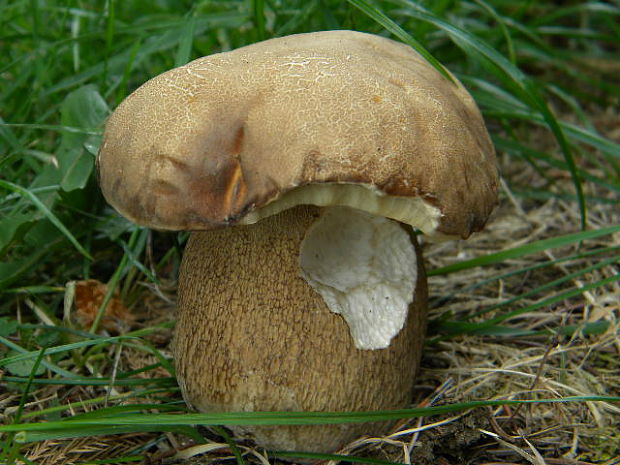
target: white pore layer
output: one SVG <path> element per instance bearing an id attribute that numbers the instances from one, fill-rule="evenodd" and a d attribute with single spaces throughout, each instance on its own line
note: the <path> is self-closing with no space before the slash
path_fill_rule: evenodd
<path id="1" fill-rule="evenodd" d="M 332 207 L 325 210 L 321 217 L 310 227 L 301 245 L 300 258 L 301 274 L 312 287 L 320 294 L 331 311 L 342 315 L 347 323 L 356 347 L 362 349 L 379 349 L 388 347 L 392 338 L 403 328 L 407 316 L 409 304 L 413 301 L 417 276 L 417 263 L 415 251 L 408 234 L 397 222 L 347 207 Z"/>
<path id="2" fill-rule="evenodd" d="M 378 216 L 390 218 L 412 226 L 424 232 L 427 238 L 440 240 L 448 237 L 436 231 L 441 217 L 440 210 L 426 202 L 420 197 L 399 197 L 385 194 L 370 185 L 343 183 L 322 183 L 301 186 L 291 190 L 270 203 L 245 215 L 240 221 L 243 224 L 253 224 L 265 218 L 298 205 L 313 205 L 322 207 L 339 206 L 345 206 L 365 211 Z"/>

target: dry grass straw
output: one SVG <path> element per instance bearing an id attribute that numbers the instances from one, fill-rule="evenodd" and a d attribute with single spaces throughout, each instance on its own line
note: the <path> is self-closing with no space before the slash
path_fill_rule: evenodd
<path id="1" fill-rule="evenodd" d="M 134 450 L 142 445 L 149 439 L 148 435 L 140 434 L 119 435 L 98 437 L 89 437 L 66 440 L 43 441 L 34 444 L 29 451 L 28 459 L 38 465 L 71 465 L 79 463 L 88 463 L 97 460 L 103 460 L 113 457 L 118 457 L 131 454 Z M 17 463 L 21 465 L 25 462 L 18 461 Z"/>

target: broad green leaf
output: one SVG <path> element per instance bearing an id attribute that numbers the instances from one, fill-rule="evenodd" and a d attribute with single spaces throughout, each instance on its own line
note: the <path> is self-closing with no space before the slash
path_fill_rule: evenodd
<path id="1" fill-rule="evenodd" d="M 61 125 L 49 128 L 62 129 L 61 142 L 55 154 L 57 164 L 46 164 L 37 175 L 28 189 L 11 182 L 12 187 L 0 185 L 21 195 L 22 199 L 16 202 L 12 212 L 0 220 L 0 252 L 16 237 L 17 230 L 29 222 L 35 222 L 46 216 L 81 252 L 85 251 L 65 226 L 52 211 L 58 199 L 57 187 L 67 191 L 83 188 L 90 177 L 94 166 L 94 157 L 91 153 L 94 145 L 98 147 L 100 140 L 99 131 L 109 111 L 108 106 L 92 84 L 71 92 L 64 100 L 61 106 Z M 28 209 L 34 204 L 37 209 Z M 42 193 L 35 195 L 35 191 Z M 53 186 L 56 188 L 46 189 Z"/>
<path id="2" fill-rule="evenodd" d="M 30 222 L 36 220 L 38 211 L 29 211 L 25 212 L 21 211 L 17 211 L 9 213 L 0 220 L 0 253 L 1 255 L 14 238 L 20 228 Z"/>
<path id="3" fill-rule="evenodd" d="M 60 167 L 63 171 L 63 176 L 61 182 L 61 186 L 63 190 L 68 192 L 74 190 L 83 188 L 86 184 L 92 172 L 94 165 L 94 157 L 87 152 L 84 148 L 76 148 L 67 150 L 59 156 L 60 161 Z"/>
<path id="4" fill-rule="evenodd" d="M 60 182 L 61 188 L 66 191 L 83 188 L 91 175 L 94 164 L 94 158 L 87 148 L 100 142 L 98 136 L 69 132 L 65 132 L 62 137 L 62 141 L 57 154 L 57 158 L 61 177 Z M 88 131 L 93 131 L 100 129 L 105 119 L 109 113 L 109 109 L 105 101 L 98 92 L 94 85 L 86 85 L 72 92 L 66 97 L 61 107 L 61 121 L 64 126 L 84 129 Z"/>
<path id="5" fill-rule="evenodd" d="M 7 146 L 10 147 L 14 151 L 18 152 L 23 149 L 22 145 L 19 140 L 13 132 L 11 127 L 5 124 L 5 122 L 0 115 L 0 141 L 7 143 L 0 147 L 3 151 L 7 151 Z M 5 157 L 3 152 L 0 162 L 0 167 L 8 157 Z"/>
<path id="6" fill-rule="evenodd" d="M 13 183 L 0 180 L 0 187 L 20 194 L 32 202 L 36 208 L 40 210 L 43 215 L 62 232 L 65 236 L 75 247 L 75 248 L 87 258 L 93 260 L 90 255 L 67 228 L 37 196 L 27 189 L 24 188 Z"/>
<path id="7" fill-rule="evenodd" d="M 18 322 L 14 318 L 6 317 L 0 317 L 0 337 L 6 338 L 13 334 L 17 330 L 18 326 Z"/>
<path id="8" fill-rule="evenodd" d="M 78 129 L 83 129 L 87 131 L 94 131 L 100 128 L 101 124 L 110 112 L 106 102 L 93 84 L 81 87 L 67 95 L 61 106 L 61 119 L 62 125 Z M 77 132 L 63 134 L 63 142 L 70 142 L 82 140 L 84 134 Z"/>
<path id="9" fill-rule="evenodd" d="M 34 267 L 38 264 L 42 256 L 47 253 L 50 247 L 48 246 L 31 252 L 30 254 L 23 258 L 5 262 L 0 262 L 0 290 L 8 286 Z"/>
<path id="10" fill-rule="evenodd" d="M 36 362 L 34 359 L 30 359 L 28 360 L 22 360 L 11 363 L 5 364 L 5 369 L 12 374 L 18 376 L 28 376 L 31 374 Z M 38 376 L 42 375 L 45 371 L 45 367 L 39 364 L 34 375 Z M 7 355 L 10 356 L 16 353 L 13 351 L 9 351 Z"/>
<path id="11" fill-rule="evenodd" d="M 31 366 L 32 367 L 38 365 L 38 361 L 40 361 L 40 366 L 48 369 L 52 372 L 70 379 L 74 379 L 79 377 L 47 360 L 47 358 L 41 358 L 41 351 L 34 351 L 30 352 L 8 339 L 0 335 L 0 344 L 2 344 L 9 348 L 12 355 L 0 360 L 0 366 L 6 367 L 11 365 L 20 367 L 27 366 Z M 28 373 L 22 376 L 27 377 L 23 380 L 28 384 L 38 381 L 29 379 L 30 371 Z M 36 354 L 32 357 L 24 357 L 23 354 Z M 3 380 L 8 381 L 7 376 Z"/>

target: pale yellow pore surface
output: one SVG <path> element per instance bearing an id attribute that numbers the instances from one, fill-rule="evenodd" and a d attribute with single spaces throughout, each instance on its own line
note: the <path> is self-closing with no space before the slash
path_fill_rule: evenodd
<path id="1" fill-rule="evenodd" d="M 441 215 L 440 211 L 418 197 L 407 198 L 386 195 L 371 186 L 348 184 L 340 184 L 327 183 L 307 185 L 290 191 L 276 200 L 259 209 L 252 211 L 242 218 L 241 224 L 253 224 L 262 219 L 297 205 L 312 205 L 324 207 L 333 206 L 349 207 L 361 210 L 374 215 L 393 219 L 406 224 L 413 226 L 432 237 L 437 235 L 436 231 Z"/>
<path id="2" fill-rule="evenodd" d="M 101 189 L 110 204 L 132 221 L 158 229 L 211 229 L 240 222 L 246 215 L 268 205 L 294 189 L 313 184 L 357 184 L 370 187 L 381 195 L 412 199 L 411 210 L 419 210 L 420 201 L 439 212 L 436 224 L 427 221 L 425 232 L 464 237 L 482 228 L 496 202 L 497 180 L 494 151 L 478 108 L 463 86 L 444 77 L 409 46 L 378 36 L 350 31 L 327 31 L 277 38 L 227 52 L 204 57 L 151 79 L 125 99 L 108 120 L 98 160 Z"/>
<path id="3" fill-rule="evenodd" d="M 185 400 L 200 411 L 345 411 L 405 408 L 411 400 L 412 389 L 422 350 L 426 321 L 426 279 L 419 250 L 415 243 L 418 267 L 414 296 L 405 325 L 385 350 L 357 350 L 344 318 L 330 311 L 321 297 L 300 275 L 299 260 L 300 245 L 309 227 L 319 216 L 320 208 L 303 206 L 284 211 L 252 225 L 192 233 L 184 255 L 180 279 L 177 323 L 174 347 L 177 375 Z M 271 449 L 289 449 L 322 452 L 332 452 L 362 434 L 384 434 L 389 424 L 360 424 L 307 426 L 250 426 L 233 428 L 237 435 L 253 439 L 261 446 Z"/>

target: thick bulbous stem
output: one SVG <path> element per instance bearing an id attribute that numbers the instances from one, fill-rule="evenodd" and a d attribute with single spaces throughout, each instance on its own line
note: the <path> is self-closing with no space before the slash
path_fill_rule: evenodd
<path id="1" fill-rule="evenodd" d="M 344 319 L 328 309 L 322 298 L 301 276 L 299 265 L 300 245 L 309 226 L 319 217 L 321 210 L 317 207 L 299 206 L 265 219 L 254 225 L 193 233 L 185 251 L 180 278 L 177 326 L 174 347 L 177 375 L 185 400 L 196 409 L 205 412 L 240 411 L 352 411 L 403 408 L 410 402 L 415 376 L 421 355 L 426 323 L 427 288 L 420 250 L 411 233 L 418 260 L 418 274 L 414 299 L 404 327 L 386 349 L 362 350 L 356 348 Z M 271 449 L 289 449 L 318 452 L 333 452 L 358 436 L 384 434 L 389 425 L 383 423 L 299 426 L 249 426 L 232 428 L 236 435 L 253 439 L 261 446 Z"/>

